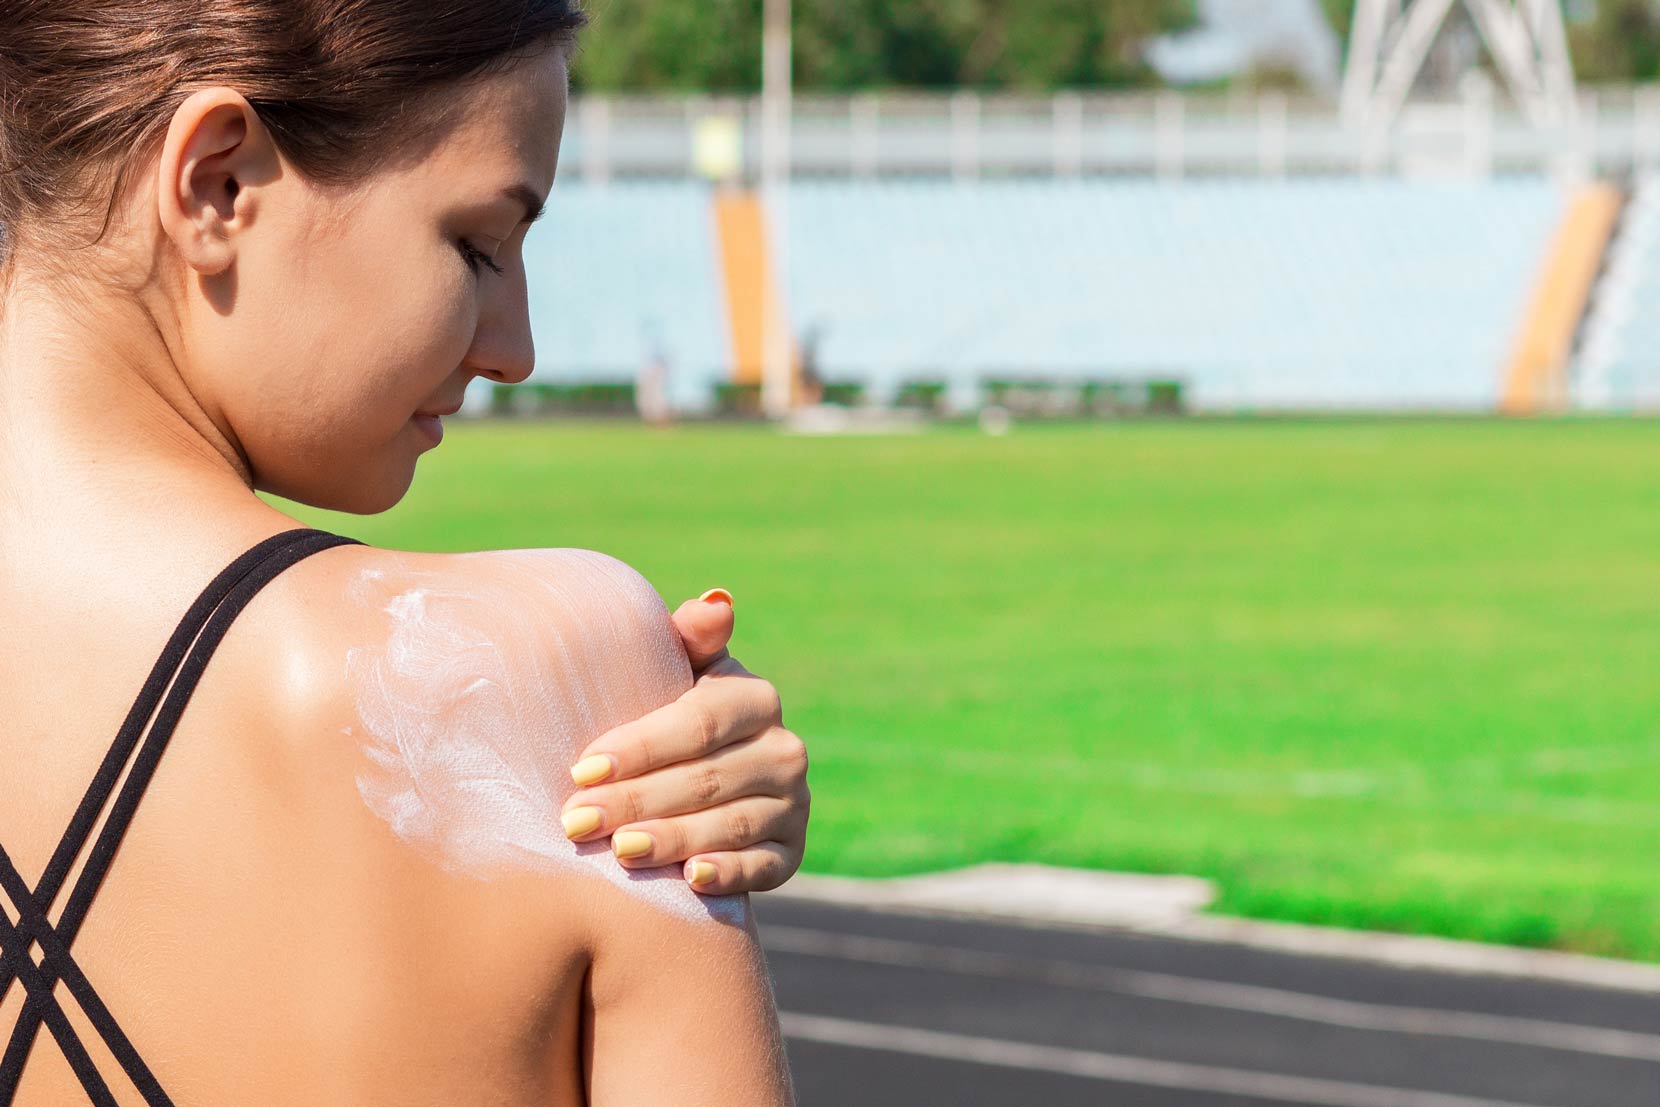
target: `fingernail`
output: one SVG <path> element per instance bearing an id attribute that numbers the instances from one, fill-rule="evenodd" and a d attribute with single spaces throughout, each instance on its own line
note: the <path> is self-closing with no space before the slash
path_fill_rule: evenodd
<path id="1" fill-rule="evenodd" d="M 693 885 L 709 883 L 714 880 L 718 873 L 717 867 L 712 863 L 705 861 L 688 862 L 688 868 L 687 880 Z"/>
<path id="2" fill-rule="evenodd" d="M 603 780 L 612 773 L 614 765 L 611 756 L 601 754 L 585 758 L 574 765 L 570 771 L 574 782 L 581 786 L 587 786 Z"/>
<path id="3" fill-rule="evenodd" d="M 634 831 L 623 831 L 613 836 L 613 846 L 615 855 L 620 858 L 631 858 L 641 856 L 653 849 L 654 839 L 649 833 Z"/>
<path id="4" fill-rule="evenodd" d="M 589 833 L 598 828 L 603 820 L 603 813 L 600 808 L 592 806 L 580 806 L 560 816 L 566 836 L 573 838 Z"/>
<path id="5" fill-rule="evenodd" d="M 706 602 L 724 602 L 730 606 L 735 606 L 731 593 L 723 588 L 712 588 L 698 597 L 699 600 Z"/>

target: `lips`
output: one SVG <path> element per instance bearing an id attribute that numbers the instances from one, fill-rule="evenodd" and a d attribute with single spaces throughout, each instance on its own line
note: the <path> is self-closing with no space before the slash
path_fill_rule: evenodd
<path id="1" fill-rule="evenodd" d="M 435 417 L 448 415 L 452 415 L 459 411 L 462 405 L 459 401 L 451 407 L 419 410 L 413 414 Z"/>
<path id="2" fill-rule="evenodd" d="M 439 415 L 418 413 L 411 420 L 411 425 L 415 426 L 421 434 L 430 440 L 431 444 L 435 446 L 442 440 L 444 432 L 442 419 Z"/>

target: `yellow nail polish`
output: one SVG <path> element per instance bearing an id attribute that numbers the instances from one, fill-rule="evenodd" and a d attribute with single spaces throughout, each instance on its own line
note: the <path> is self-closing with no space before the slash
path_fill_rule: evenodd
<path id="1" fill-rule="evenodd" d="M 706 861 L 698 861 L 693 864 L 689 882 L 694 885 L 708 883 L 714 880 L 718 873 L 716 866 Z"/>
<path id="2" fill-rule="evenodd" d="M 593 755 L 578 762 L 570 770 L 573 779 L 579 786 L 587 786 L 603 780 L 609 776 L 613 770 L 612 759 L 606 755 Z"/>
<path id="3" fill-rule="evenodd" d="M 568 837 L 574 838 L 592 832 L 601 824 L 603 817 L 602 809 L 592 806 L 582 806 L 573 809 L 561 816 L 562 825 Z"/>
<path id="4" fill-rule="evenodd" d="M 727 589 L 717 587 L 708 590 L 697 598 L 701 601 L 708 602 L 724 602 L 731 606 L 735 606 L 732 595 Z"/>
<path id="5" fill-rule="evenodd" d="M 620 858 L 632 858 L 644 855 L 653 848 L 654 840 L 650 834 L 637 831 L 623 831 L 613 836 L 613 846 L 615 855 Z"/>

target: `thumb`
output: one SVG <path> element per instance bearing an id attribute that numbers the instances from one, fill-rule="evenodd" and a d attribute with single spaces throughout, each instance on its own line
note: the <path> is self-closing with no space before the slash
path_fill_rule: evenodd
<path id="1" fill-rule="evenodd" d="M 681 638 L 694 674 L 727 656 L 726 646 L 730 640 L 735 622 L 731 593 L 716 587 L 697 598 L 684 601 L 673 613 L 671 618 Z"/>

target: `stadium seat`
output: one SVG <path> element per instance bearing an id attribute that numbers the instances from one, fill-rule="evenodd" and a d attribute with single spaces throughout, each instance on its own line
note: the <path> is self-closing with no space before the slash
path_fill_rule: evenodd
<path id="1" fill-rule="evenodd" d="M 1191 400 L 1210 408 L 1419 408 L 1491 410 L 1497 400 L 1506 351 L 1562 207 L 1562 193 L 1541 177 L 1454 183 L 1355 178 L 1188 180 L 829 181 L 797 183 L 789 207 L 789 296 L 796 329 L 821 327 L 820 365 L 826 376 L 863 378 L 879 396 L 908 376 L 945 376 L 958 397 L 981 376 L 1174 376 L 1188 380 Z"/>
<path id="2" fill-rule="evenodd" d="M 525 253 L 538 380 L 631 380 L 656 349 L 670 365 L 669 399 L 681 407 L 706 403 L 710 381 L 725 377 L 729 360 L 708 187 L 696 181 L 628 182 L 595 185 L 578 182 L 556 186 L 544 217 L 526 238 Z"/>
<path id="3" fill-rule="evenodd" d="M 1176 377 L 1187 381 L 1189 403 L 1210 409 L 1492 409 L 1498 401 L 1506 355 L 1563 206 L 1563 193 L 1544 177 L 1461 182 L 1306 177 L 1230 179 L 815 180 L 796 183 L 789 202 L 788 299 L 796 335 L 818 332 L 818 370 L 827 378 L 860 380 L 874 399 L 890 398 L 907 378 L 944 377 L 958 403 L 974 402 L 983 377 Z M 526 245 L 539 378 L 630 379 L 656 346 L 671 364 L 670 398 L 680 407 L 704 407 L 714 382 L 729 378 L 731 358 L 709 188 L 695 181 L 619 181 L 608 184 L 561 184 Z M 1641 320 L 1660 338 L 1660 265 L 1650 265 Z M 1625 349 L 1660 350 L 1635 332 Z"/>
<path id="4" fill-rule="evenodd" d="M 1574 379 L 1574 399 L 1578 406 L 1598 410 L 1652 410 L 1660 408 L 1660 177 L 1645 175 L 1637 180 L 1617 232 L 1584 329 L 1584 337 Z"/>

